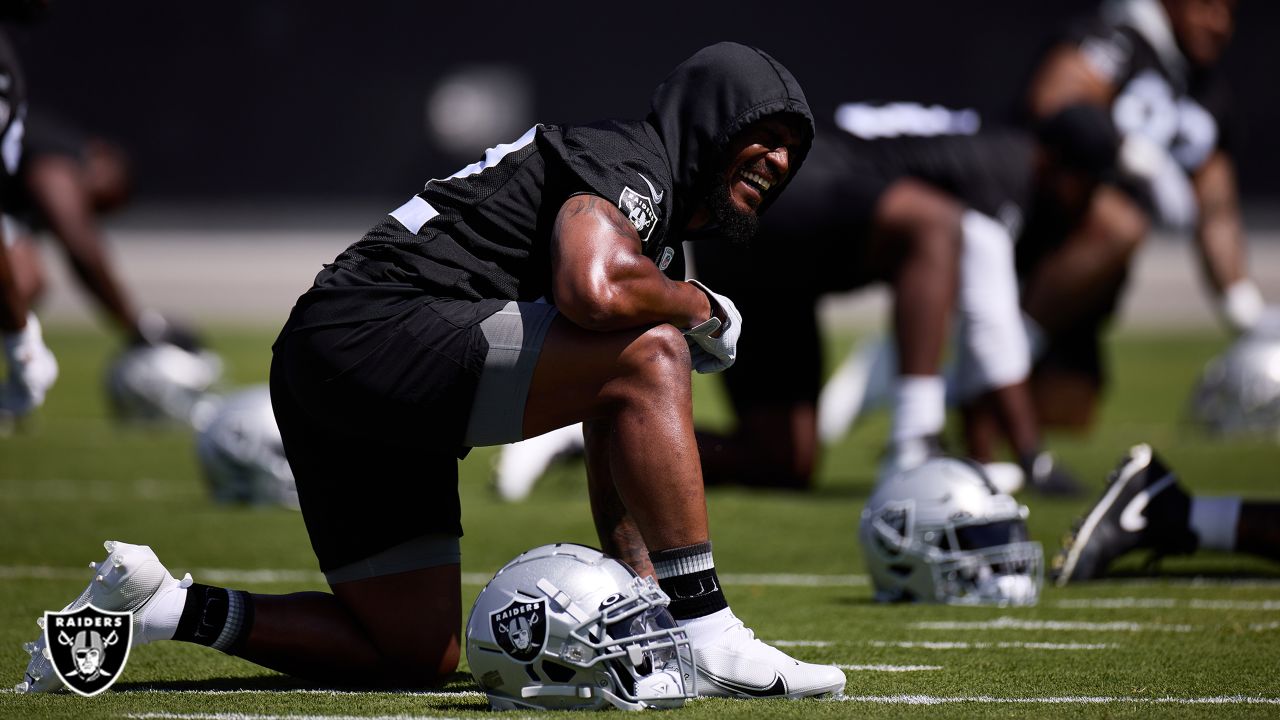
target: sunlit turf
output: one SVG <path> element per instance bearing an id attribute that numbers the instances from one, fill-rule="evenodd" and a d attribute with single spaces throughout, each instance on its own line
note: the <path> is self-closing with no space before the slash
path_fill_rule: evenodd
<path id="1" fill-rule="evenodd" d="M 1020 609 L 883 606 L 872 603 L 854 530 L 888 426 L 883 414 L 868 419 L 825 455 L 815 491 L 806 494 L 714 489 L 708 495 L 717 566 L 723 575 L 784 574 L 836 576 L 820 587 L 730 583 L 726 592 L 736 611 L 765 639 L 826 642 L 787 648 L 799 658 L 851 665 L 925 666 L 937 669 L 894 672 L 849 669 L 847 694 L 861 701 L 786 703 L 699 700 L 678 713 L 682 717 L 875 717 L 1136 716 L 1277 716 L 1280 706 L 1235 701 L 1210 706 L 1129 702 L 1003 704 L 971 698 L 1280 698 L 1280 565 L 1249 558 L 1206 553 L 1164 560 L 1160 577 L 1149 576 L 1139 555 L 1122 561 L 1119 580 L 1045 591 L 1037 608 Z M 303 571 L 297 580 L 245 584 L 258 593 L 322 588 L 300 516 L 288 510 L 219 507 L 207 501 L 189 432 L 174 428 L 123 427 L 110 420 L 101 381 L 114 341 L 98 331 L 51 328 L 47 335 L 62 364 L 62 376 L 43 411 L 0 443 L 0 687 L 18 682 L 26 657 L 19 644 L 36 636 L 35 616 L 69 602 L 88 579 L 87 561 L 102 558 L 101 541 L 109 538 L 151 544 L 174 572 L 273 570 Z M 1150 441 L 1195 493 L 1279 498 L 1280 446 L 1260 441 L 1215 441 L 1184 422 L 1185 399 L 1202 364 L 1227 343 L 1219 334 L 1127 335 L 1111 343 L 1112 385 L 1099 421 L 1088 436 L 1050 436 L 1062 459 L 1098 492 L 1107 473 L 1130 444 Z M 130 714 L 361 715 L 470 716 L 486 708 L 463 668 L 447 695 L 298 693 L 287 690 L 310 687 L 204 649 L 175 642 L 136 648 L 122 681 L 101 698 L 0 696 L 0 717 L 122 717 Z M 554 540 L 595 544 L 580 462 L 555 467 L 524 504 L 501 505 L 488 487 L 492 452 L 481 448 L 462 463 L 464 572 L 484 576 L 524 549 Z M 211 346 L 226 359 L 228 388 L 265 381 L 272 332 L 214 327 Z M 1087 500 L 1052 500 L 1026 495 L 1032 533 L 1049 555 Z M 717 380 L 699 375 L 694 386 L 699 422 L 723 427 L 729 422 Z M 865 701 L 873 695 L 972 699 L 965 703 L 914 705 Z M 849 347 L 852 337 L 832 340 L 832 357 Z M 202 695 L 178 690 L 263 690 Z M 931 625 L 927 623 L 980 623 L 1001 619 L 997 626 Z M 463 590 L 468 602 L 480 588 L 471 581 Z"/>

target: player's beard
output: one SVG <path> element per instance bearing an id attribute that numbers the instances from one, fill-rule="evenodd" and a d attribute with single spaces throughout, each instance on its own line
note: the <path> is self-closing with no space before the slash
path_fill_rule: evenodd
<path id="1" fill-rule="evenodd" d="M 756 214 L 741 211 L 733 204 L 729 182 L 723 178 L 719 178 L 708 193 L 707 202 L 721 235 L 736 245 L 747 246 L 758 231 L 760 222 Z"/>

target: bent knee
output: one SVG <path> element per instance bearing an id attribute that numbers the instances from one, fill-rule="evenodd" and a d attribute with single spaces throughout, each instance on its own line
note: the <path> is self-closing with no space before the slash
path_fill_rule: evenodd
<path id="1" fill-rule="evenodd" d="M 691 354 L 687 341 L 682 331 L 672 325 L 663 323 L 650 328 L 637 338 L 628 351 L 629 369 L 646 374 L 671 375 L 688 375 L 692 368 Z"/>

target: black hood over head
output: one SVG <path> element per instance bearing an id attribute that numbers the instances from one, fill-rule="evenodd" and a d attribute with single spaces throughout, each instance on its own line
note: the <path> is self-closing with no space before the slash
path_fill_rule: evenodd
<path id="1" fill-rule="evenodd" d="M 809 150 L 814 134 L 814 121 L 800 85 L 786 68 L 763 51 L 733 42 L 721 42 L 702 49 L 675 68 L 653 93 L 647 121 L 657 133 L 669 159 L 674 184 L 678 222 L 683 223 L 692 213 L 721 164 L 730 141 L 738 132 L 759 119 L 782 112 L 802 118 L 804 138 L 802 145 L 791 159 L 787 182 L 797 173 Z M 772 193 L 761 210 L 781 191 L 781 187 Z"/>

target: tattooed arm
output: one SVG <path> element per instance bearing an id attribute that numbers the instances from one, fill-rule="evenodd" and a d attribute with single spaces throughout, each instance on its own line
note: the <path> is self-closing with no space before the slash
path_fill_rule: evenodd
<path id="1" fill-rule="evenodd" d="M 642 244 L 635 229 L 614 205 L 596 196 L 583 194 L 570 197 L 558 212 L 552 242 L 552 287 L 557 308 L 572 322 L 589 330 L 606 331 L 664 323 L 687 329 L 705 321 L 711 314 L 708 296 L 691 284 L 669 280 L 642 251 Z"/>

